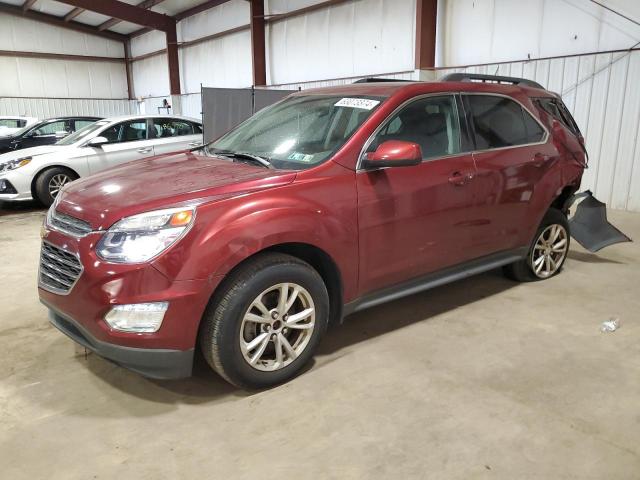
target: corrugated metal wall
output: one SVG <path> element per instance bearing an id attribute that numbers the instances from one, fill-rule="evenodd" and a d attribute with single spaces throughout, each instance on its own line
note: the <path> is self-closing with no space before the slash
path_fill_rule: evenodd
<path id="1" fill-rule="evenodd" d="M 584 135 L 590 157 L 589 168 L 585 173 L 582 185 L 583 189 L 591 189 L 597 197 L 613 208 L 640 212 L 640 88 L 637 80 L 640 76 L 640 51 L 635 51 L 605 53 L 550 59 L 536 60 L 460 68 L 438 70 L 436 74 L 438 78 L 452 72 L 468 72 L 522 77 L 534 80 L 551 90 L 561 94 Z"/>
<path id="2" fill-rule="evenodd" d="M 0 115 L 20 115 L 31 116 L 43 119 L 66 115 L 94 115 L 107 117 L 121 115 L 138 114 L 137 102 L 129 100 L 107 99 L 65 99 L 29 98 L 14 98 L 0 98 Z"/>

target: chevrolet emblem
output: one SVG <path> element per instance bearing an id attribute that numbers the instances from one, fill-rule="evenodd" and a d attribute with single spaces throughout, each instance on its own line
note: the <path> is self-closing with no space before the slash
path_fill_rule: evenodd
<path id="1" fill-rule="evenodd" d="M 48 235 L 50 231 L 43 225 L 42 224 L 40 231 L 40 235 L 41 239 L 45 239 Z"/>

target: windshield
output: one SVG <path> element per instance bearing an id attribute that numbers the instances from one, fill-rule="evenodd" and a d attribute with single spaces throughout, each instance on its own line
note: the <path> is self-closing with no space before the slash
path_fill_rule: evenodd
<path id="1" fill-rule="evenodd" d="M 77 131 L 61 140 L 57 142 L 57 145 L 71 145 L 86 139 L 93 133 L 97 130 L 111 123 L 107 121 L 98 121 L 100 122 L 93 123 Z"/>
<path id="2" fill-rule="evenodd" d="M 346 98 L 342 96 L 309 95 L 291 97 L 259 112 L 216 141 L 209 144 L 206 149 L 212 153 L 239 153 L 252 155 L 264 158 L 276 168 L 289 169 L 302 169 L 309 168 L 323 162 L 333 155 L 371 114 L 384 99 L 383 97 L 371 97 L 355 96 Z"/>

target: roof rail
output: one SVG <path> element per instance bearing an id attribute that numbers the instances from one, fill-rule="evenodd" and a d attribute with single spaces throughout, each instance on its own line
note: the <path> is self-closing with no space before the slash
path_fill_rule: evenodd
<path id="1" fill-rule="evenodd" d="M 363 83 L 368 83 L 389 82 L 413 82 L 413 80 L 398 79 L 388 78 L 382 78 L 366 77 L 368 78 L 363 78 L 355 81 L 353 82 L 354 84 Z"/>
<path id="2" fill-rule="evenodd" d="M 441 81 L 449 81 L 453 82 L 457 81 L 464 82 L 471 82 L 475 81 L 493 83 L 507 83 L 535 88 L 544 89 L 544 87 L 538 83 L 534 81 L 522 78 L 514 77 L 501 76 L 481 74 L 463 73 L 451 73 L 441 78 Z"/>

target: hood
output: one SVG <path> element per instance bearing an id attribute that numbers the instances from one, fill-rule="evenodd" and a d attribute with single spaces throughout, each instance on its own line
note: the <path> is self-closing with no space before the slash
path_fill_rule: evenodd
<path id="1" fill-rule="evenodd" d="M 190 152 L 182 152 L 130 162 L 122 166 L 73 182 L 65 188 L 56 208 L 60 211 L 89 222 L 94 230 L 107 228 L 122 218 L 142 212 L 187 204 L 200 204 L 214 200 L 291 183 L 296 178 L 296 172 L 270 169 L 241 163 L 234 163 L 226 159 L 197 155 Z"/>
<path id="2" fill-rule="evenodd" d="M 56 152 L 61 150 L 68 149 L 68 146 L 52 145 L 44 145 L 42 146 L 34 147 L 23 149 L 13 151 L 0 155 L 0 163 L 21 158 L 30 157 L 34 157 L 42 155 Z"/>

